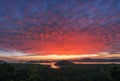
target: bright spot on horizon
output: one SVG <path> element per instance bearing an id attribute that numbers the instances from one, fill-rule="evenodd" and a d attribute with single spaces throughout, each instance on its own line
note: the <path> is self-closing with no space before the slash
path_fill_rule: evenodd
<path id="1" fill-rule="evenodd" d="M 42 55 L 28 56 L 24 56 L 14 57 L 18 60 L 22 60 L 20 59 L 25 60 L 63 60 L 76 59 L 77 58 L 78 59 L 83 58 L 94 57 L 98 57 L 100 55 L 94 54 L 87 54 L 83 55 Z"/>

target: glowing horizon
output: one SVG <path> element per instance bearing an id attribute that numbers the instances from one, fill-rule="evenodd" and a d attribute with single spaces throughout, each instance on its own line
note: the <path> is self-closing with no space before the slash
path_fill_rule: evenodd
<path id="1" fill-rule="evenodd" d="M 74 55 L 70 54 L 69 55 L 67 54 L 62 55 L 64 54 L 60 55 L 56 54 L 43 55 L 31 54 L 24 53 L 22 52 L 12 51 L 7 52 L 5 51 L 0 51 L 0 56 L 1 54 L 0 59 L 0 60 L 4 60 L 9 62 L 13 62 L 26 61 L 39 61 L 39 60 L 43 61 L 41 60 L 45 61 L 49 61 L 64 60 L 77 60 L 85 58 L 90 58 L 103 59 L 107 59 L 116 58 L 114 59 L 120 58 L 120 53 L 113 54 L 109 54 L 109 52 L 102 52 L 94 54 L 72 54 Z"/>

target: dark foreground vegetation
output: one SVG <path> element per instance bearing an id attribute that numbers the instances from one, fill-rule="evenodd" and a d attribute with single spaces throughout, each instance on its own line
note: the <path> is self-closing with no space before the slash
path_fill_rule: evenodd
<path id="1" fill-rule="evenodd" d="M 48 66 L 39 65 L 35 64 L 13 64 L 3 63 L 5 64 L 0 64 L 0 81 L 120 81 L 120 65 L 111 64 L 107 65 L 101 65 L 103 64 L 95 65 L 91 65 L 87 64 L 83 65 L 74 65 L 67 67 L 63 67 L 59 69 L 53 69 Z"/>

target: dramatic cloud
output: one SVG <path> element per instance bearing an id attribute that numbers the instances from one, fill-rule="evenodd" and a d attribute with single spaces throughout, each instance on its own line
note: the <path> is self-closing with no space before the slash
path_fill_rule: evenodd
<path id="1" fill-rule="evenodd" d="M 69 54 L 73 55 L 86 54 L 92 54 L 100 52 L 107 52 L 111 53 L 113 52 L 115 53 L 120 52 L 120 0 L 0 0 L 0 49 L 11 50 L 28 53 L 45 55 L 54 54 L 64 55 Z"/>

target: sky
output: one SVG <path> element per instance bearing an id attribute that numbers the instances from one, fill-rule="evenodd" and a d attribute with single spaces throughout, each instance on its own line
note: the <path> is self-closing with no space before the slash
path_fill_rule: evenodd
<path id="1" fill-rule="evenodd" d="M 15 60 L 24 60 L 26 59 L 31 60 L 35 60 L 36 57 L 38 61 L 39 60 L 60 59 L 64 58 L 65 59 L 86 57 L 97 58 L 120 58 L 120 0 L 0 0 L 0 59 L 4 59 L 6 60 L 10 59 Z"/>

